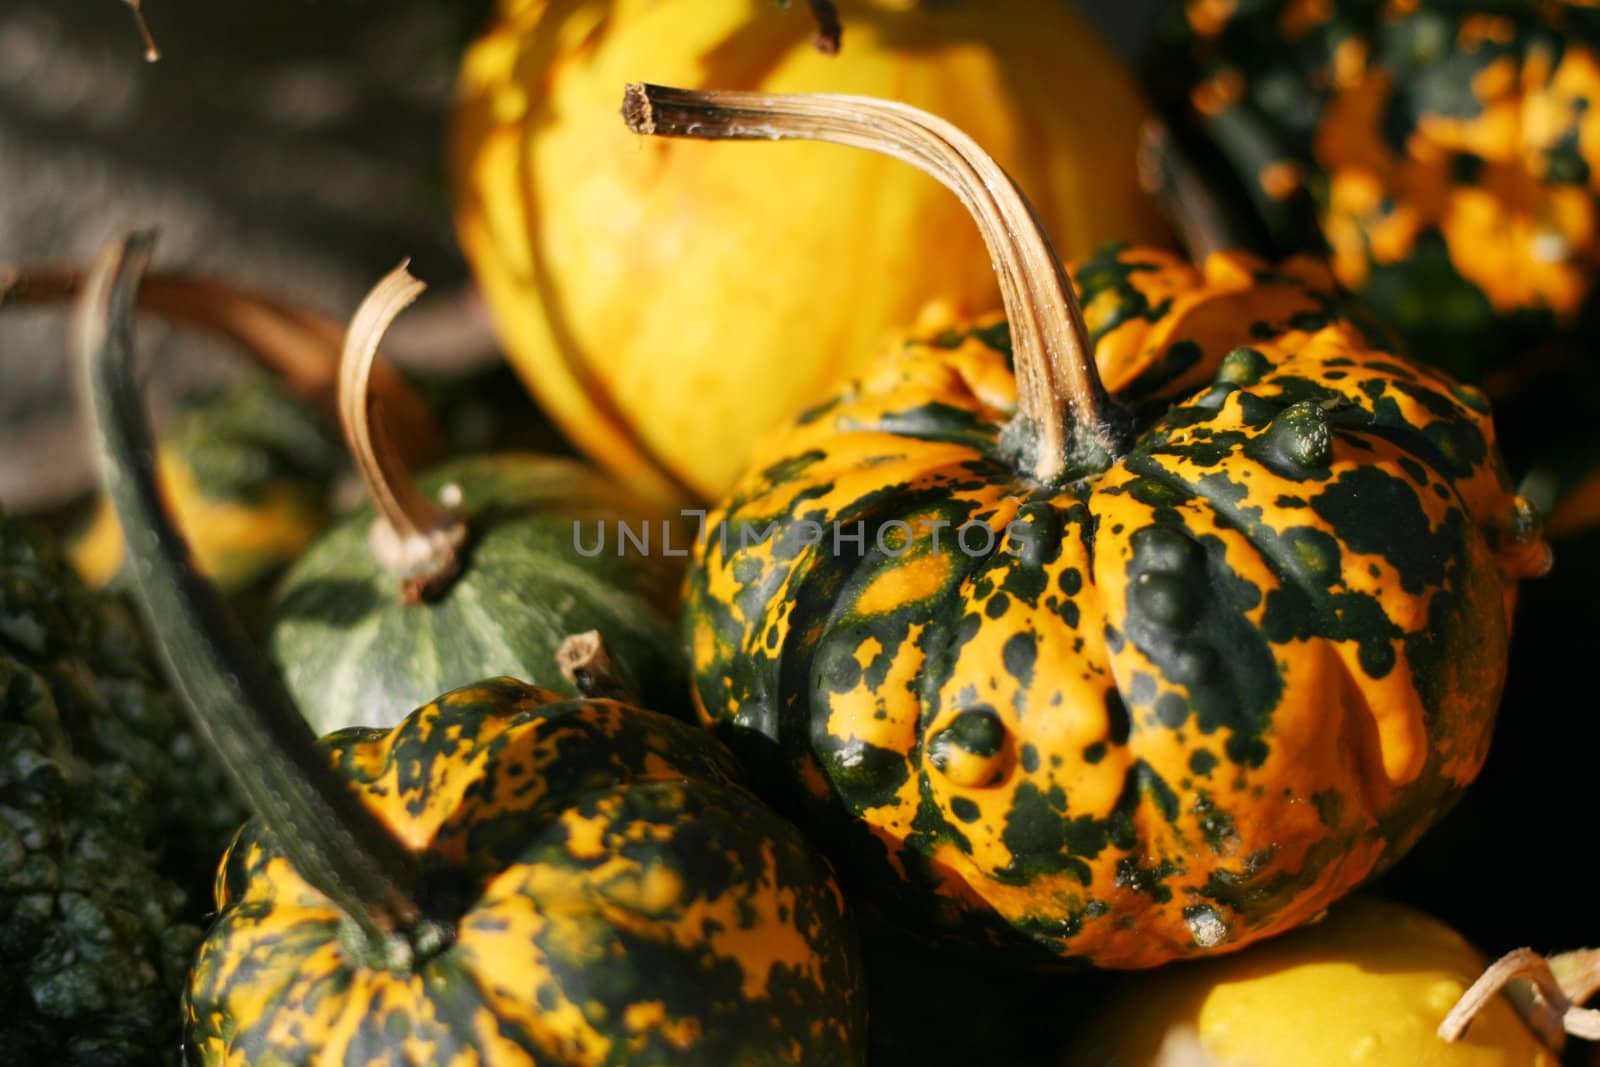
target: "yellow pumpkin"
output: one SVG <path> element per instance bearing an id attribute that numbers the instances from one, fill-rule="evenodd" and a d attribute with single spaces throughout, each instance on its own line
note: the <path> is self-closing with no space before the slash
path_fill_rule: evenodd
<path id="1" fill-rule="evenodd" d="M 1100 38 L 1063 0 L 862 0 L 840 5 L 844 47 L 832 58 L 811 47 L 815 23 L 799 3 L 785 11 L 770 0 L 502 0 L 497 20 L 466 57 L 451 147 L 459 232 L 514 365 L 554 418 L 583 450 L 649 496 L 672 501 L 721 496 L 745 464 L 752 442 L 857 366 L 888 330 L 994 307 L 999 297 L 988 256 L 964 209 L 932 180 L 890 160 L 795 143 L 752 154 L 662 142 L 641 143 L 615 120 L 619 87 L 628 81 L 778 92 L 821 90 L 891 97 L 946 116 L 985 144 L 1028 193 L 1063 255 L 1083 255 L 1108 239 L 1160 240 L 1165 231 L 1135 183 L 1135 134 L 1146 109 L 1131 79 Z"/>
<path id="2" fill-rule="evenodd" d="M 1362 1064 L 1391 1064 L 1409 1067 L 1556 1067 L 1558 1058 L 1542 1046 L 1503 996 L 1488 1004 L 1462 1040 L 1449 1044 L 1434 1031 L 1485 965 L 1482 956 L 1447 925 L 1407 907 L 1375 899 L 1355 899 L 1338 908 L 1320 923 L 1237 955 L 1152 972 L 1124 982 L 1063 1062 L 1118 1067 L 1207 1064 L 1216 1067 L 1351 1067 Z"/>

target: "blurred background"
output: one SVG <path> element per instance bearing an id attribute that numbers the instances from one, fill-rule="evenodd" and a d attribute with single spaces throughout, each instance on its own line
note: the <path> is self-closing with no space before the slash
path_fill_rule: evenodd
<path id="1" fill-rule="evenodd" d="M 454 242 L 441 155 L 457 57 L 492 5 L 490 0 L 280 0 L 247 4 L 209 0 L 145 0 L 144 10 L 165 58 L 147 65 L 132 13 L 123 0 L 5 0 L 0 5 L 0 265 L 44 259 L 82 264 L 114 234 L 135 226 L 158 227 L 157 266 L 222 277 L 273 292 L 344 319 L 376 277 L 407 255 L 432 290 L 396 327 L 388 353 L 404 366 L 462 366 L 494 359 L 494 340 Z M 0 500 L 16 511 L 52 506 L 88 484 L 88 456 L 77 432 L 64 367 L 65 318 L 58 309 L 7 308 L 0 316 Z M 238 372 L 241 360 L 224 346 L 148 324 L 140 335 L 148 365 L 162 365 L 157 417 L 179 391 L 205 389 Z M 1158 0 L 1085 0 L 1083 6 L 1124 54 L 1133 55 Z M 789 17 L 810 18 L 799 1 Z"/>

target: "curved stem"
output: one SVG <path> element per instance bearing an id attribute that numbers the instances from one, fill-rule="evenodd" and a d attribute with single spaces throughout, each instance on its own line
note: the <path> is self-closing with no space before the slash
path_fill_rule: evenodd
<path id="1" fill-rule="evenodd" d="M 1001 167 L 973 140 L 950 123 L 907 105 L 872 98 L 829 94 L 772 95 L 744 92 L 703 92 L 636 84 L 626 88 L 622 115 L 633 132 L 658 136 L 745 140 L 815 140 L 867 149 L 902 160 L 930 175 L 954 192 L 971 212 L 990 251 L 1010 326 L 1021 413 L 1038 434 L 1032 472 L 1042 482 L 1051 483 L 1085 457 L 1121 455 L 1124 415 L 1112 403 L 1098 377 L 1084 320 L 1069 279 L 1030 203 Z"/>
<path id="2" fill-rule="evenodd" d="M 338 358 L 345 332 L 342 324 L 322 314 L 224 282 L 172 273 L 147 274 L 135 298 L 137 308 L 164 320 L 206 332 L 237 344 L 261 367 L 279 377 L 291 391 L 322 414 L 330 426 L 338 423 Z M 372 387 L 393 437 L 404 443 L 405 459 L 416 464 L 429 461 L 441 452 L 440 433 L 425 403 L 398 372 L 380 363 L 373 373 Z M 76 299 L 85 286 L 82 271 L 69 266 L 28 264 L 0 268 L 0 308 L 64 303 Z"/>
<path id="3" fill-rule="evenodd" d="M 154 447 L 131 369 L 133 297 L 154 240 L 149 233 L 133 235 L 110 248 L 87 279 L 77 322 L 76 363 L 92 413 L 103 480 L 125 530 L 135 591 L 146 622 L 161 648 L 168 674 L 182 696 L 196 731 L 267 826 L 292 866 L 374 939 L 409 931 L 424 921 L 415 891 L 419 876 L 419 861 L 363 803 L 329 761 L 277 677 L 239 630 L 212 587 L 191 569 L 187 545 L 165 511 L 155 477 Z"/>
<path id="4" fill-rule="evenodd" d="M 460 570 L 460 551 L 468 532 L 463 520 L 422 494 L 381 424 L 372 424 L 373 399 L 368 388 L 379 345 L 391 322 L 427 288 L 401 264 L 374 287 L 353 316 L 339 365 L 339 412 L 341 425 L 355 465 L 379 514 L 372 533 L 372 546 L 380 561 L 402 576 L 402 596 L 411 604 L 438 595 Z"/>
<path id="5" fill-rule="evenodd" d="M 1600 1041 L 1600 1011 L 1582 1006 L 1600 987 L 1600 950 L 1578 950 L 1547 959 L 1527 947 L 1512 951 L 1490 965 L 1459 1000 L 1436 1030 L 1440 1037 L 1452 1043 L 1460 1038 L 1473 1020 L 1494 997 L 1505 991 L 1540 1037 L 1553 1051 L 1561 1051 L 1566 1035 Z M 1531 985 L 1531 990 L 1515 996 L 1511 984 L 1520 980 Z"/>

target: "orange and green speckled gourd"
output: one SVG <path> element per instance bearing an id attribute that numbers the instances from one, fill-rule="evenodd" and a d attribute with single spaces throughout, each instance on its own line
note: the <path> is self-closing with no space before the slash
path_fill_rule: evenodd
<path id="1" fill-rule="evenodd" d="M 1384 351 L 1338 311 L 1327 273 L 1303 261 L 1276 268 L 1240 255 L 1218 255 L 1196 269 L 1165 253 L 1115 247 L 1080 265 L 1075 293 L 1018 190 L 959 129 L 903 106 L 857 98 L 690 93 L 635 85 L 624 113 L 640 133 L 761 138 L 809 135 L 892 153 L 945 178 L 978 218 L 999 269 L 1008 312 L 905 345 L 766 443 L 730 497 L 709 517 L 689 573 L 684 629 L 702 712 L 811 822 L 876 912 L 924 935 L 1017 961 L 1074 958 L 1123 969 L 1234 949 L 1303 923 L 1404 852 L 1471 780 L 1484 760 L 1504 675 L 1514 582 L 1547 566 L 1535 516 L 1510 490 L 1481 393 Z"/>
<path id="2" fill-rule="evenodd" d="M 249 823 L 225 859 L 217 881 L 217 917 L 195 962 L 187 998 L 191 1063 L 209 1064 L 392 1062 L 424 1064 L 846 1063 L 864 1034 L 863 1005 L 850 986 L 860 976 L 840 897 L 826 866 L 794 829 L 743 789 L 732 755 L 697 727 L 610 700 L 574 700 L 508 678 L 459 689 L 416 711 L 390 732 L 356 727 L 323 739 L 337 766 L 392 833 L 442 872 L 433 894 L 458 914 L 448 945 L 405 966 L 387 967 L 364 952 L 340 909 L 298 874 L 260 821 Z"/>
<path id="3" fill-rule="evenodd" d="M 1549 340 L 1581 334 L 1595 319 L 1600 260 L 1600 130 L 1600 9 L 1585 0 L 1330 0 L 1316 4 L 1283 0 L 1176 0 L 1166 6 L 1151 71 L 1152 86 L 1171 117 L 1202 135 L 1278 249 L 1327 248 L 1340 281 L 1399 332 L 1417 357 L 1486 382 L 1499 394 L 1549 360 Z"/>
<path id="4" fill-rule="evenodd" d="M 194 1065 L 446 1064 L 503 1067 L 688 1063 L 765 1065 L 862 1062 L 866 1034 L 856 941 L 826 860 L 743 786 L 732 754 L 697 726 L 598 695 L 616 684 L 601 673 L 577 699 L 501 677 L 459 689 L 415 711 L 392 729 L 350 728 L 316 742 L 278 679 L 237 631 L 163 511 L 138 393 L 130 377 L 128 314 L 150 241 L 135 237 L 112 250 L 87 286 L 80 361 L 92 403 L 106 485 L 129 537 L 129 562 L 138 597 L 194 722 L 259 816 L 240 832 L 217 877 L 218 914 L 193 964 L 187 991 L 186 1057 Z"/>

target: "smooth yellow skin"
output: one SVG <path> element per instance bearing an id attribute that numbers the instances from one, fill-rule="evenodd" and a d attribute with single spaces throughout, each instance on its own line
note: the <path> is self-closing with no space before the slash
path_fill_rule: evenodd
<path id="1" fill-rule="evenodd" d="M 1106 240 L 1161 241 L 1166 231 L 1136 185 L 1134 136 L 1146 110 L 1130 77 L 1103 42 L 1062 0 L 845 0 L 843 49 L 832 59 L 811 48 L 812 22 L 802 2 L 783 9 L 773 0 L 503 0 L 498 20 L 464 60 L 452 148 L 458 229 L 514 366 L 566 433 L 591 456 L 658 501 L 720 497 L 744 466 L 753 442 L 873 356 L 888 332 L 919 320 L 925 325 L 999 304 L 990 259 L 965 208 L 933 180 L 890 158 L 818 144 L 724 145 L 638 138 L 618 118 L 623 86 L 635 80 L 698 88 L 843 92 L 892 98 L 941 114 L 986 146 L 1031 197 L 1062 256 L 1080 256 Z"/>
<path id="2" fill-rule="evenodd" d="M 1070 1051 L 1063 1063 L 1101 1067 L 1194 1067 L 1199 1050 L 1216 1067 L 1555 1067 L 1559 1059 L 1542 1046 L 1503 997 L 1489 1004 L 1460 1042 L 1450 1044 L 1437 1037 L 1435 1029 L 1488 961 L 1444 923 L 1405 907 L 1373 898 L 1344 903 L 1318 924 L 1232 956 L 1194 964 L 1180 964 L 1128 980 L 1098 1014 L 1096 1023 Z"/>

